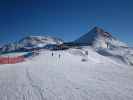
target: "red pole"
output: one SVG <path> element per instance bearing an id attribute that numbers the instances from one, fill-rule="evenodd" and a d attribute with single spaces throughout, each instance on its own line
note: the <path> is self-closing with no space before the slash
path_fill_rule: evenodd
<path id="1" fill-rule="evenodd" d="M 8 57 L 8 65 L 9 63 L 9 55 Z"/>

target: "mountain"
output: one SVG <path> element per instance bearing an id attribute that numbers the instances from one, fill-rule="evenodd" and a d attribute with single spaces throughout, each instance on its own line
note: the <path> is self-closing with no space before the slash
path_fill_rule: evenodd
<path id="1" fill-rule="evenodd" d="M 64 42 L 62 40 L 54 37 L 46 36 L 29 36 L 24 38 L 18 42 L 19 44 L 24 46 L 25 47 L 43 47 L 48 44 L 61 44 Z"/>
<path id="2" fill-rule="evenodd" d="M 126 43 L 122 42 L 113 36 L 112 35 L 111 33 L 107 32 L 101 28 L 97 27 L 94 27 L 93 29 L 84 35 L 74 41 L 69 43 L 65 43 L 60 39 L 54 37 L 46 36 L 31 36 L 25 37 L 17 42 L 13 43 L 10 43 L 3 46 L 0 49 L 1 52 L 19 51 L 27 51 L 40 48 L 44 48 L 49 49 L 57 47 L 57 45 L 63 44 L 68 48 L 73 48 L 75 44 L 77 45 L 78 43 L 78 47 L 81 48 L 84 46 L 91 46 L 95 51 L 101 55 L 111 58 L 113 58 L 115 61 L 116 59 L 127 64 L 132 65 L 133 65 L 133 49 L 129 47 L 128 47 Z"/>
<path id="3" fill-rule="evenodd" d="M 102 29 L 98 27 L 94 27 L 93 29 L 84 35 L 74 41 L 74 43 L 82 45 L 90 45 L 94 47 L 95 48 L 105 48 L 120 47 L 128 47 L 126 44 L 120 41 L 116 38 L 112 36 L 109 32 L 107 32 Z"/>
<path id="4" fill-rule="evenodd" d="M 101 28 L 97 27 L 94 27 L 93 29 L 84 35 L 74 41 L 73 43 L 77 44 L 81 46 L 90 46 L 94 48 L 96 52 L 100 54 L 101 55 L 108 57 L 114 60 L 116 60 L 120 62 L 127 63 L 125 64 L 133 65 L 133 49 L 129 47 L 128 47 L 126 43 L 122 42 L 113 36 L 112 35 L 111 33 L 105 31 Z"/>
<path id="5" fill-rule="evenodd" d="M 26 49 L 41 48 L 47 46 L 45 45 L 54 44 L 58 44 L 56 45 L 64 43 L 63 42 L 63 40 L 53 37 L 47 36 L 27 36 L 29 37 L 25 37 L 17 42 L 13 43 L 10 43 L 2 46 L 1 48 L 1 52 L 8 52 L 22 49 Z"/>

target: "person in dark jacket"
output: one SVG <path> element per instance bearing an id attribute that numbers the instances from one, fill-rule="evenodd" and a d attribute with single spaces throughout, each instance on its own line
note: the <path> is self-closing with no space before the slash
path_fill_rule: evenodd
<path id="1" fill-rule="evenodd" d="M 52 51 L 52 57 L 54 55 Z"/>
<path id="2" fill-rule="evenodd" d="M 61 57 L 60 53 L 59 55 L 59 59 Z"/>

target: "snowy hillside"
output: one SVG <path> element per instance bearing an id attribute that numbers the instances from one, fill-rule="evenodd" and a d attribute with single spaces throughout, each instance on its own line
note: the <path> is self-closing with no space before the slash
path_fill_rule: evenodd
<path id="1" fill-rule="evenodd" d="M 10 65 L 0 65 L 0 100 L 133 100 L 133 68 L 130 66 L 124 65 L 122 62 L 121 64 L 109 58 L 107 58 L 95 52 L 93 49 L 89 48 L 85 48 L 85 50 L 87 49 L 89 54 L 88 56 L 84 55 L 84 49 L 83 51 L 78 49 L 71 49 L 63 51 L 48 51 L 44 50 L 45 51 L 40 52 L 40 55 L 33 58 L 27 59 L 27 61 L 22 63 Z M 86 61 L 82 61 L 82 59 L 87 59 Z M 52 57 L 52 52 L 53 52 L 53 56 Z M 58 56 L 61 55 L 60 57 Z"/>
<path id="2" fill-rule="evenodd" d="M 61 44 L 63 41 L 60 39 L 48 36 L 30 36 L 26 37 L 19 41 L 20 46 L 21 45 L 28 46 L 40 46 L 40 45 L 44 46 L 48 44 Z"/>
<path id="3" fill-rule="evenodd" d="M 125 63 L 129 65 L 133 65 L 133 53 L 132 55 L 133 50 L 133 49 L 132 49 L 125 44 L 127 43 L 122 42 L 113 36 L 111 36 L 113 35 L 109 33 L 98 27 L 96 27 L 91 30 L 91 31 L 86 34 L 82 36 L 78 39 L 74 41 L 74 43 L 79 44 L 81 46 L 92 46 L 96 51 L 97 52 L 102 55 L 113 59 L 118 61 L 121 62 Z"/>
<path id="4" fill-rule="evenodd" d="M 78 39 L 73 42 L 83 45 L 91 45 L 95 48 L 105 48 L 120 47 L 126 47 L 128 46 L 124 43 L 120 41 L 114 37 L 109 33 L 98 27 L 94 27 L 93 29 L 84 35 L 82 36 Z"/>
<path id="5" fill-rule="evenodd" d="M 98 53 L 104 56 L 109 57 L 115 60 L 118 59 L 122 62 L 128 64 L 129 65 L 133 65 L 133 49 L 129 48 L 116 48 L 112 49 L 111 50 L 109 49 L 101 49 L 97 50 Z"/>
<path id="6" fill-rule="evenodd" d="M 64 42 L 62 40 L 54 37 L 46 36 L 27 36 L 29 37 L 25 37 L 19 41 L 15 43 L 13 43 L 7 44 L 2 47 L 1 51 L 5 52 L 17 50 L 25 48 L 30 48 L 28 49 L 36 48 L 40 48 L 45 46 L 49 44 L 61 44 Z"/>

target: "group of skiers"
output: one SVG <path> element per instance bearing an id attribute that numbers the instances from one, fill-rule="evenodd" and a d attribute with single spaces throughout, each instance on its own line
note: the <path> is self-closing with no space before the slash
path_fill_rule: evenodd
<path id="1" fill-rule="evenodd" d="M 88 56 L 88 51 L 85 51 L 85 55 Z M 51 55 L 54 56 L 54 53 L 52 51 Z M 59 59 L 61 56 L 61 54 L 58 54 Z"/>
<path id="2" fill-rule="evenodd" d="M 58 56 L 60 59 L 61 55 L 61 54 L 59 54 Z M 51 55 L 54 56 L 54 55 L 53 51 Z"/>

